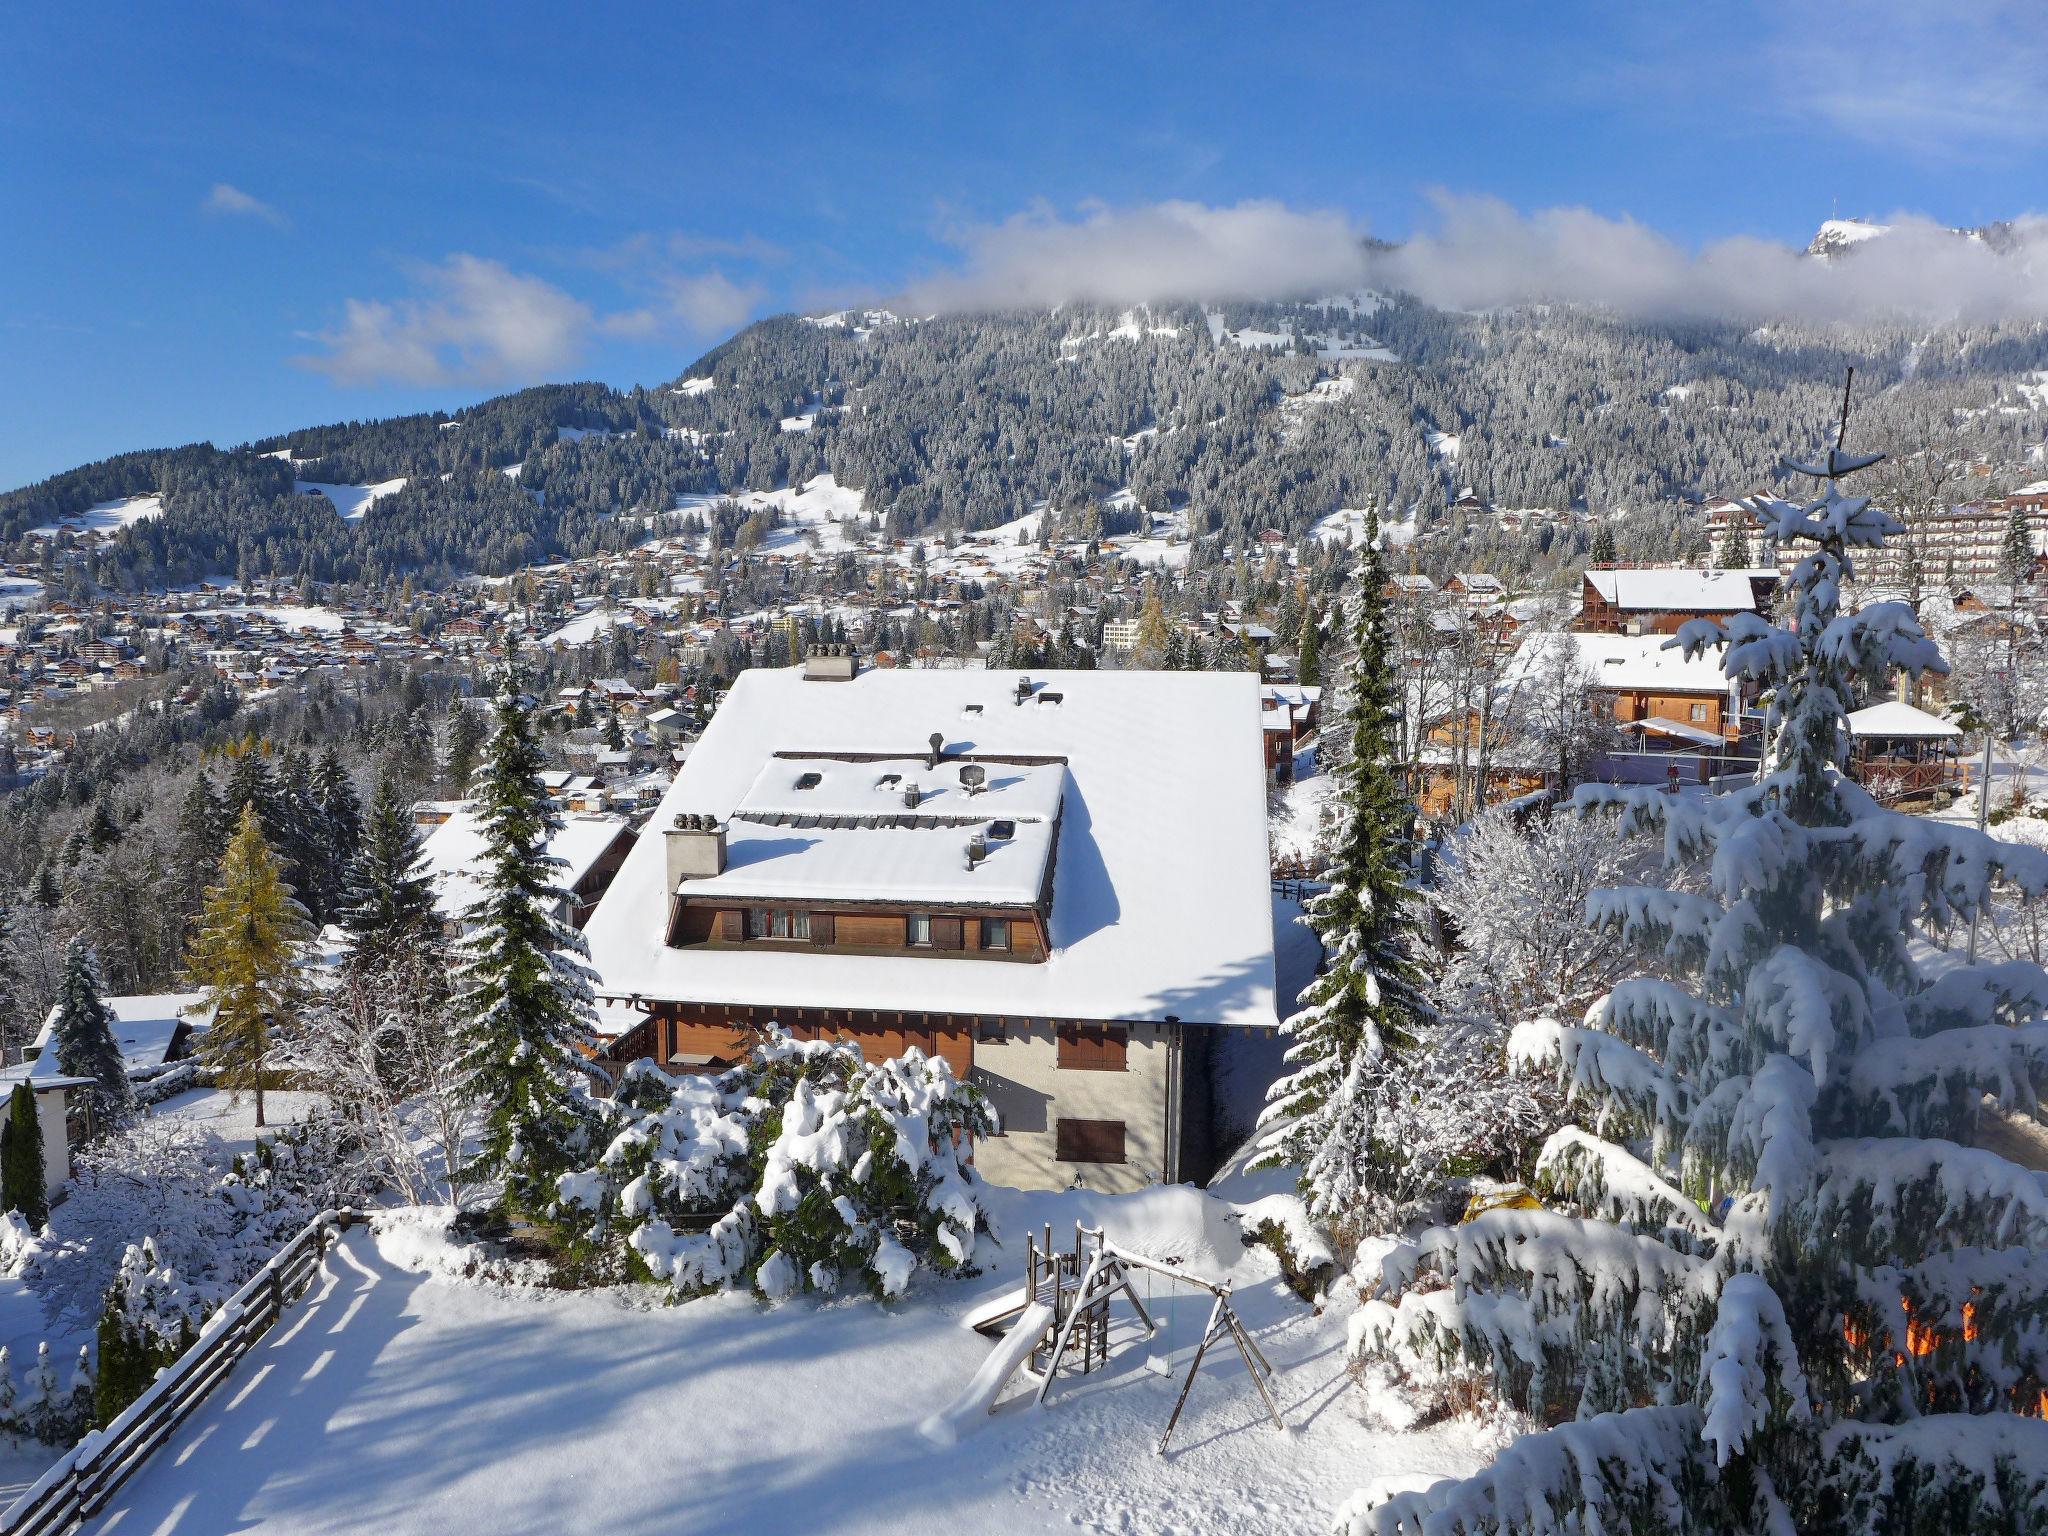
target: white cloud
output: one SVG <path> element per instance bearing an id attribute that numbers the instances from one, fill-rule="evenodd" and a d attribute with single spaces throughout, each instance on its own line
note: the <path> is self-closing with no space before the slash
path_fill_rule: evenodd
<path id="1" fill-rule="evenodd" d="M 1368 248 L 1361 225 L 1336 212 L 1294 210 L 1270 201 L 1216 207 L 1178 201 L 1121 210 L 1094 208 L 1068 219 L 1038 207 L 997 224 L 972 226 L 952 236 L 962 254 L 958 269 L 912 284 L 906 302 L 923 311 L 1047 306 L 1068 302 L 1271 299 L 1332 294 L 1366 286 L 1406 290 L 1437 306 L 1467 310 L 1539 301 L 1593 303 L 1631 316 L 1843 320 L 1899 316 L 1927 319 L 2048 316 L 2048 222 L 2022 220 L 2022 234 L 2040 233 L 2041 246 L 2004 253 L 1912 215 L 1894 215 L 1889 234 L 1836 261 L 1817 261 L 1783 244 L 1736 236 L 1691 251 L 1635 220 L 1567 206 L 1524 213 L 1497 199 L 1437 192 L 1432 227 L 1392 250 Z"/>
<path id="2" fill-rule="evenodd" d="M 660 296 L 655 303 L 609 315 L 599 324 L 604 334 L 635 339 L 652 339 L 668 335 L 699 337 L 730 332 L 746 322 L 759 308 L 766 294 L 759 284 L 734 282 L 717 270 L 701 274 L 664 273 L 652 278 Z"/>
<path id="3" fill-rule="evenodd" d="M 281 210 L 228 183 L 218 182 L 213 184 L 201 205 L 204 211 L 214 214 L 254 218 L 278 228 L 288 228 L 291 220 Z"/>
<path id="4" fill-rule="evenodd" d="M 972 225 L 950 232 L 949 241 L 963 253 L 959 269 L 912 284 L 906 301 L 918 310 L 958 310 L 1051 305 L 1066 302 L 1132 303 L 1151 300 L 1271 298 L 1332 292 L 1357 287 L 1366 272 L 1361 230 L 1340 213 L 1293 210 L 1273 201 L 1249 201 L 1226 207 L 1172 201 L 1132 208 L 1089 207 L 1072 219 L 1040 206 L 993 225 Z"/>
<path id="5" fill-rule="evenodd" d="M 1779 244 L 1743 237 L 1725 239 L 1692 253 L 1632 219 L 1607 217 L 1582 208 L 1552 208 L 1524 215 L 1497 199 L 1437 193 L 1437 228 L 1372 261 L 1374 283 L 1407 290 L 1438 306 L 1472 309 L 1532 301 L 1586 302 L 1642 317 L 1788 318 L 1853 320 L 1900 316 L 1929 319 L 2048 316 L 2048 244 L 2006 254 L 1911 215 L 1894 216 L 1889 233 L 1834 261 L 1817 261 Z M 2027 219 L 2022 234 L 2048 233 L 2048 227 Z"/>
<path id="6" fill-rule="evenodd" d="M 456 253 L 440 265 L 416 268 L 417 296 L 393 302 L 350 299 L 340 328 L 314 336 L 325 350 L 294 360 L 343 384 L 362 385 L 384 382 L 430 385 L 457 383 L 488 385 L 539 380 L 567 368 L 581 357 L 593 325 L 590 307 L 539 278 L 513 272 L 497 261 Z"/>

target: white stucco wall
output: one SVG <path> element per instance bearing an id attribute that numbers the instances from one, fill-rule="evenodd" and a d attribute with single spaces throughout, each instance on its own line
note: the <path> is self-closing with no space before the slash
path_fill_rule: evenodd
<path id="1" fill-rule="evenodd" d="M 1012 1025 L 1005 1041 L 977 1040 L 974 1050 L 975 1075 L 1005 1127 L 1004 1134 L 976 1143 L 975 1164 L 984 1179 L 1018 1188 L 1066 1188 L 1078 1178 L 1088 1188 L 1112 1192 L 1132 1191 L 1163 1179 L 1167 1163 L 1166 1115 L 1169 1059 L 1166 1027 L 1159 1024 L 1131 1024 L 1124 1071 L 1063 1070 L 1058 1067 L 1057 1035 L 1052 1024 Z M 1060 1118 L 1122 1121 L 1126 1129 L 1124 1164 L 1068 1163 L 1057 1160 L 1056 1126 Z"/>

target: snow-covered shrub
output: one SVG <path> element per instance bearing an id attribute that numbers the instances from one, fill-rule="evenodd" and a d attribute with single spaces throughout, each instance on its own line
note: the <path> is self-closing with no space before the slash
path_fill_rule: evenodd
<path id="1" fill-rule="evenodd" d="M 1351 1529 L 1401 1533 L 2040 1530 L 2048 1384 L 2048 1184 L 1975 1143 L 1987 1110 L 2034 1111 L 2048 1077 L 2048 972 L 2024 959 L 1924 966 L 1914 940 L 1937 939 L 1987 905 L 1997 884 L 2031 901 L 2048 892 L 2048 853 L 1887 810 L 1844 774 L 1847 709 L 1895 674 L 1943 668 L 1908 608 L 1888 602 L 1841 612 L 1850 548 L 1877 546 L 1900 525 L 1836 483 L 1866 461 L 1832 454 L 1823 495 L 1802 506 L 1760 496 L 1748 505 L 1774 538 L 1813 547 L 1792 572 L 1794 613 L 1783 629 L 1751 614 L 1687 624 L 1673 643 L 1693 653 L 1721 646 L 1727 675 L 1762 688 L 1770 753 L 1754 782 L 1716 798 L 1599 787 L 1578 791 L 1582 811 L 1618 810 L 1624 830 L 1661 833 L 1665 860 L 1703 872 L 1701 890 L 1633 886 L 1594 893 L 1588 919 L 1644 950 L 1656 972 L 1619 983 L 1575 1024 L 1542 1018 L 1515 1030 L 1509 1052 L 1569 1094 L 1578 1123 L 1553 1135 L 1540 1160 L 1540 1186 L 1559 1210 L 1487 1212 L 1464 1226 L 1429 1230 L 1384 1259 L 1384 1289 L 1354 1319 L 1355 1348 L 1423 1375 L 1477 1367 L 1503 1396 L 1562 1426 L 1521 1439 L 1477 1478 L 1353 1502 Z"/>
<path id="2" fill-rule="evenodd" d="M 88 1350 L 82 1345 L 68 1382 L 60 1374 L 47 1340 L 40 1342 L 36 1358 L 20 1381 L 15 1377 L 9 1349 L 0 1346 L 0 1435 L 30 1439 L 55 1447 L 70 1447 L 94 1426 L 95 1375 Z"/>
<path id="3" fill-rule="evenodd" d="M 322 1121 L 288 1129 L 249 1153 L 234 1157 L 213 1133 L 181 1117 L 157 1116 L 143 1119 L 83 1150 L 75 1162 L 67 1199 L 54 1210 L 50 1228 L 24 1251 L 17 1272 L 42 1299 L 48 1314 L 86 1324 L 97 1318 L 129 1246 L 152 1238 L 161 1263 L 175 1271 L 207 1310 L 221 1303 L 320 1210 L 344 1204 L 361 1192 L 336 1183 L 331 1138 L 344 1133 Z"/>
<path id="4" fill-rule="evenodd" d="M 95 1408 L 96 1423 L 105 1426 L 147 1388 L 160 1370 L 172 1363 L 195 1340 L 208 1307 L 161 1259 L 153 1239 L 127 1247 L 115 1278 L 108 1290 L 97 1331 L 99 1362 Z"/>
<path id="5" fill-rule="evenodd" d="M 857 1284 L 884 1298 L 900 1295 L 920 1266 L 947 1273 L 968 1269 L 985 1222 L 970 1140 L 996 1128 L 977 1089 L 955 1078 L 944 1061 L 913 1050 L 898 1058 L 869 1064 L 851 1042 L 799 1042 L 771 1026 L 743 1064 L 715 1077 L 671 1080 L 648 1064 L 628 1069 L 608 1107 L 607 1147 L 594 1166 L 568 1173 L 558 1183 L 563 1220 L 598 1248 L 619 1253 L 627 1272 L 650 1274 L 685 1295 L 746 1284 L 772 1300 L 803 1291 L 831 1292 Z"/>

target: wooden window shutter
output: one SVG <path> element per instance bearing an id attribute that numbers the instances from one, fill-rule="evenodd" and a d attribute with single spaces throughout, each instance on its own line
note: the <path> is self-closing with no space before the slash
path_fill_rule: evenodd
<path id="1" fill-rule="evenodd" d="M 958 950 L 964 948 L 964 935 L 963 920 L 958 917 L 934 916 L 931 921 L 932 942 L 935 948 Z"/>
<path id="2" fill-rule="evenodd" d="M 812 912 L 810 916 L 810 939 L 815 944 L 830 945 L 835 943 L 835 918 L 833 913 Z"/>
<path id="3" fill-rule="evenodd" d="M 1127 1067 L 1128 1030 L 1118 1026 L 1086 1026 L 1071 1024 L 1058 1026 L 1057 1035 L 1057 1067 L 1062 1070 L 1099 1071 L 1124 1071 Z"/>
<path id="4" fill-rule="evenodd" d="M 720 937 L 727 942 L 737 943 L 744 941 L 744 912 L 739 909 L 730 909 L 720 912 Z"/>
<path id="5" fill-rule="evenodd" d="M 1062 1117 L 1057 1121 L 1056 1160 L 1063 1162 L 1119 1164 L 1126 1162 L 1126 1127 L 1123 1121 L 1070 1119 Z"/>

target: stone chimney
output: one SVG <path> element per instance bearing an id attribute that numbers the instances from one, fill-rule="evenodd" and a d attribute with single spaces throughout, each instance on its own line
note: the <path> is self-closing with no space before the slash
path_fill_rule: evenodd
<path id="1" fill-rule="evenodd" d="M 855 678 L 858 668 L 857 655 L 849 645 L 835 643 L 813 647 L 805 656 L 803 666 L 804 680 L 831 681 L 847 681 Z"/>
<path id="2" fill-rule="evenodd" d="M 673 897 L 682 883 L 690 880 L 710 878 L 723 873 L 726 865 L 726 827 L 712 816 L 684 813 L 676 816 L 671 826 L 665 830 L 667 887 L 668 896 Z"/>

